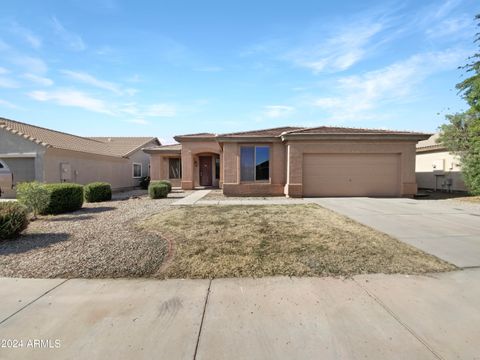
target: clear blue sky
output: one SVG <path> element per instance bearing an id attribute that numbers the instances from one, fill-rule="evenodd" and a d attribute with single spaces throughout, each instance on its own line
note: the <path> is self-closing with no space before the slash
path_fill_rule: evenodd
<path id="1" fill-rule="evenodd" d="M 466 108 L 453 86 L 462 79 L 462 71 L 457 69 L 474 50 L 473 37 L 475 30 L 474 15 L 480 12 L 480 3 L 474 0 L 350 1 L 155 1 L 87 0 L 33 1 L 2 1 L 0 18 L 0 116 L 81 135 L 106 135 L 119 136 L 152 135 L 171 143 L 174 134 L 201 132 L 227 132 L 287 125 L 329 125 L 433 131 L 444 121 L 444 114 Z"/>

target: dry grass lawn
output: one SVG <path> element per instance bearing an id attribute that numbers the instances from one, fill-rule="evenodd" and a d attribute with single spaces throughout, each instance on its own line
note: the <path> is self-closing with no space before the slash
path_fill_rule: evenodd
<path id="1" fill-rule="evenodd" d="M 164 264 L 154 276 L 165 278 L 259 277 L 277 275 L 302 276 L 352 275 L 366 273 L 406 273 L 411 274 L 454 270 L 454 266 L 388 236 L 331 211 L 313 204 L 309 205 L 227 206 L 192 206 L 169 209 L 144 221 L 140 226 L 142 230 L 152 231 L 170 241 L 170 252 Z"/>

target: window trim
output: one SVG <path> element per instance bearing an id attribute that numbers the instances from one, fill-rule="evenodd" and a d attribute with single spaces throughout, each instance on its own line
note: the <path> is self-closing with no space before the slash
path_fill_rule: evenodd
<path id="1" fill-rule="evenodd" d="M 252 184 L 256 183 L 261 184 L 271 184 L 271 145 L 269 144 L 243 144 L 239 146 L 239 164 L 238 171 L 239 169 L 238 175 L 239 183 L 244 184 Z M 254 149 L 254 180 L 241 180 L 241 148 L 243 148 L 244 147 L 253 147 Z M 256 180 L 256 148 L 259 147 L 267 147 L 269 150 L 269 175 L 268 180 Z"/>
<path id="2" fill-rule="evenodd" d="M 136 162 L 132 163 L 132 178 L 137 179 L 142 178 L 143 170 L 143 164 L 141 163 L 134 163 Z M 139 165 L 140 167 L 140 176 L 135 176 L 135 165 Z"/>
<path id="3" fill-rule="evenodd" d="M 182 179 L 182 161 L 181 157 L 168 157 L 168 169 L 169 177 L 168 175 L 169 180 L 175 180 Z M 170 160 L 173 160 L 171 159 L 175 159 L 179 161 L 179 176 L 178 178 L 174 178 L 170 177 Z"/>

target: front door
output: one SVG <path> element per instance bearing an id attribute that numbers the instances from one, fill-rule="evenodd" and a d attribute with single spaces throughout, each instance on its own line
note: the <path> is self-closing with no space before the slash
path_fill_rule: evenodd
<path id="1" fill-rule="evenodd" d="M 199 177 L 200 185 L 203 186 L 212 186 L 212 157 L 210 156 L 200 156 L 199 159 Z"/>

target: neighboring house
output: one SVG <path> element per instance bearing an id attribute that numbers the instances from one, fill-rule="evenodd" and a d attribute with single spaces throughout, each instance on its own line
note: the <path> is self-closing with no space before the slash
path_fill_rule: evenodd
<path id="1" fill-rule="evenodd" d="M 206 133 L 176 136 L 175 140 L 180 144 L 146 148 L 143 150 L 151 155 L 151 179 L 168 179 L 175 185 L 187 190 L 205 186 L 221 187 L 225 195 L 285 195 L 293 197 L 310 196 L 409 196 L 416 194 L 417 188 L 415 176 L 415 146 L 418 141 L 427 139 L 431 134 L 396 131 L 330 127 L 303 128 L 299 127 L 283 127 L 278 128 L 217 135 Z"/>
<path id="2" fill-rule="evenodd" d="M 427 140 L 421 141 L 417 144 L 416 167 L 416 173 L 417 183 L 419 188 L 436 190 L 453 191 L 467 191 L 462 175 L 460 164 L 460 160 L 458 156 L 451 153 L 442 145 L 436 142 L 439 137 L 439 133 L 433 135 Z"/>
<path id="3" fill-rule="evenodd" d="M 95 181 L 105 181 L 111 183 L 113 190 L 128 189 L 139 185 L 140 178 L 149 175 L 149 156 L 140 149 L 145 147 L 161 145 L 156 137 L 81 137 L 27 124 L 11 120 L 0 118 L 0 159 L 6 163 L 13 173 L 15 183 L 35 180 L 48 183 L 63 182 L 71 182 L 84 184 Z M 11 191 L 7 196 L 15 196 Z"/>

